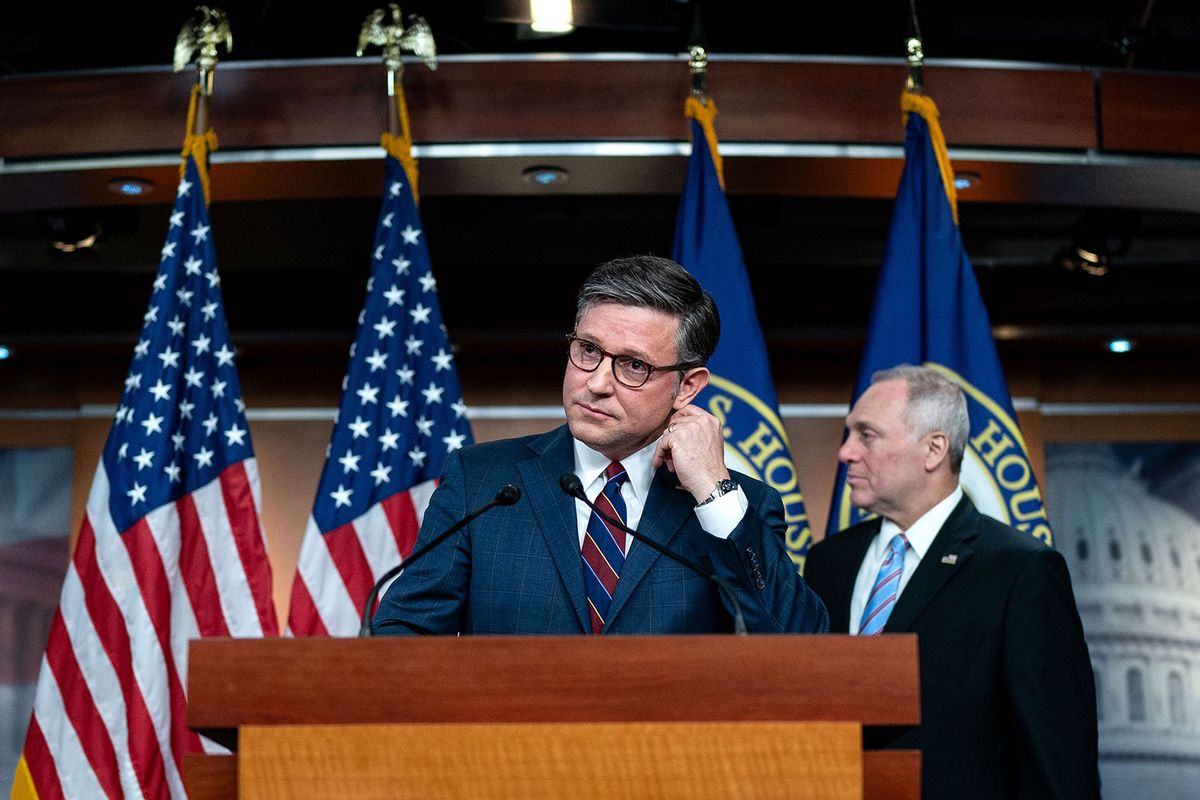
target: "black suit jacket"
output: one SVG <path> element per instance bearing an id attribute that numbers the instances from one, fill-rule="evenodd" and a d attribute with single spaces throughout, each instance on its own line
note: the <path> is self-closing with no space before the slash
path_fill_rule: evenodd
<path id="1" fill-rule="evenodd" d="M 903 591 L 883 632 L 915 632 L 919 638 L 922 725 L 907 730 L 882 732 L 869 746 L 922 750 L 924 799 L 1045 798 L 1098 798 L 1096 705 L 1093 673 L 1065 562 L 1059 553 L 1024 534 L 980 513 L 965 496 L 940 530 Z M 808 555 L 805 578 L 829 610 L 832 632 L 848 633 L 850 600 L 860 564 L 881 523 L 878 519 L 856 525 L 815 545 Z"/>

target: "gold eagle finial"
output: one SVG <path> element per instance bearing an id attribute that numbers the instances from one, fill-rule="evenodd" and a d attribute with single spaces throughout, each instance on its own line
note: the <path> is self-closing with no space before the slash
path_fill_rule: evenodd
<path id="1" fill-rule="evenodd" d="M 432 32 L 427 22 L 419 15 L 409 15 L 406 28 L 400 7 L 392 2 L 387 9 L 377 9 L 368 15 L 361 28 L 356 55 L 362 56 L 368 44 L 383 47 L 384 61 L 390 70 L 401 70 L 401 57 L 405 50 L 419 57 L 431 71 L 437 69 L 436 48 Z"/>
<path id="2" fill-rule="evenodd" d="M 196 15 L 185 22 L 177 38 L 174 51 L 173 68 L 175 72 L 179 72 L 192 61 L 194 56 L 202 72 L 211 72 L 217 61 L 217 46 L 223 42 L 228 52 L 232 49 L 232 34 L 227 15 L 221 9 L 202 5 L 196 7 Z"/>

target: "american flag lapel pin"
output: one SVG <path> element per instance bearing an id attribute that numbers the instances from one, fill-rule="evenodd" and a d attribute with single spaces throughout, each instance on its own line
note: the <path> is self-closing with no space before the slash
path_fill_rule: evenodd
<path id="1" fill-rule="evenodd" d="M 956 564 L 958 556 L 952 553 L 944 555 L 941 559 L 942 564 L 952 565 Z"/>

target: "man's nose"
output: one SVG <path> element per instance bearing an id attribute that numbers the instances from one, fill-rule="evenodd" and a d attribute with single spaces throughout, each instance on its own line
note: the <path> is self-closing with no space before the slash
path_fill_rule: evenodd
<path id="1" fill-rule="evenodd" d="M 599 366 L 589 374 L 587 383 L 589 390 L 596 394 L 606 394 L 611 392 L 615 379 L 612 371 L 612 367 L 608 356 L 603 356 Z"/>
<path id="2" fill-rule="evenodd" d="M 853 460 L 856 449 L 853 442 L 853 435 L 849 435 L 838 450 L 837 456 L 840 463 L 848 463 Z"/>

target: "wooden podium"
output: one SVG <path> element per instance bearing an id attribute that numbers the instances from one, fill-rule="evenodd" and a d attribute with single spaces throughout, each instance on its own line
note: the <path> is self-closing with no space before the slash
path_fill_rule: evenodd
<path id="1" fill-rule="evenodd" d="M 236 755 L 188 755 L 183 774 L 191 798 L 503 798 L 782 797 L 919 799 L 920 755 L 917 751 L 862 751 L 862 726 L 911 726 L 919 723 L 917 641 L 911 634 L 864 638 L 841 636 L 479 637 L 332 639 L 196 640 L 189 647 L 189 726 L 236 751 Z"/>

